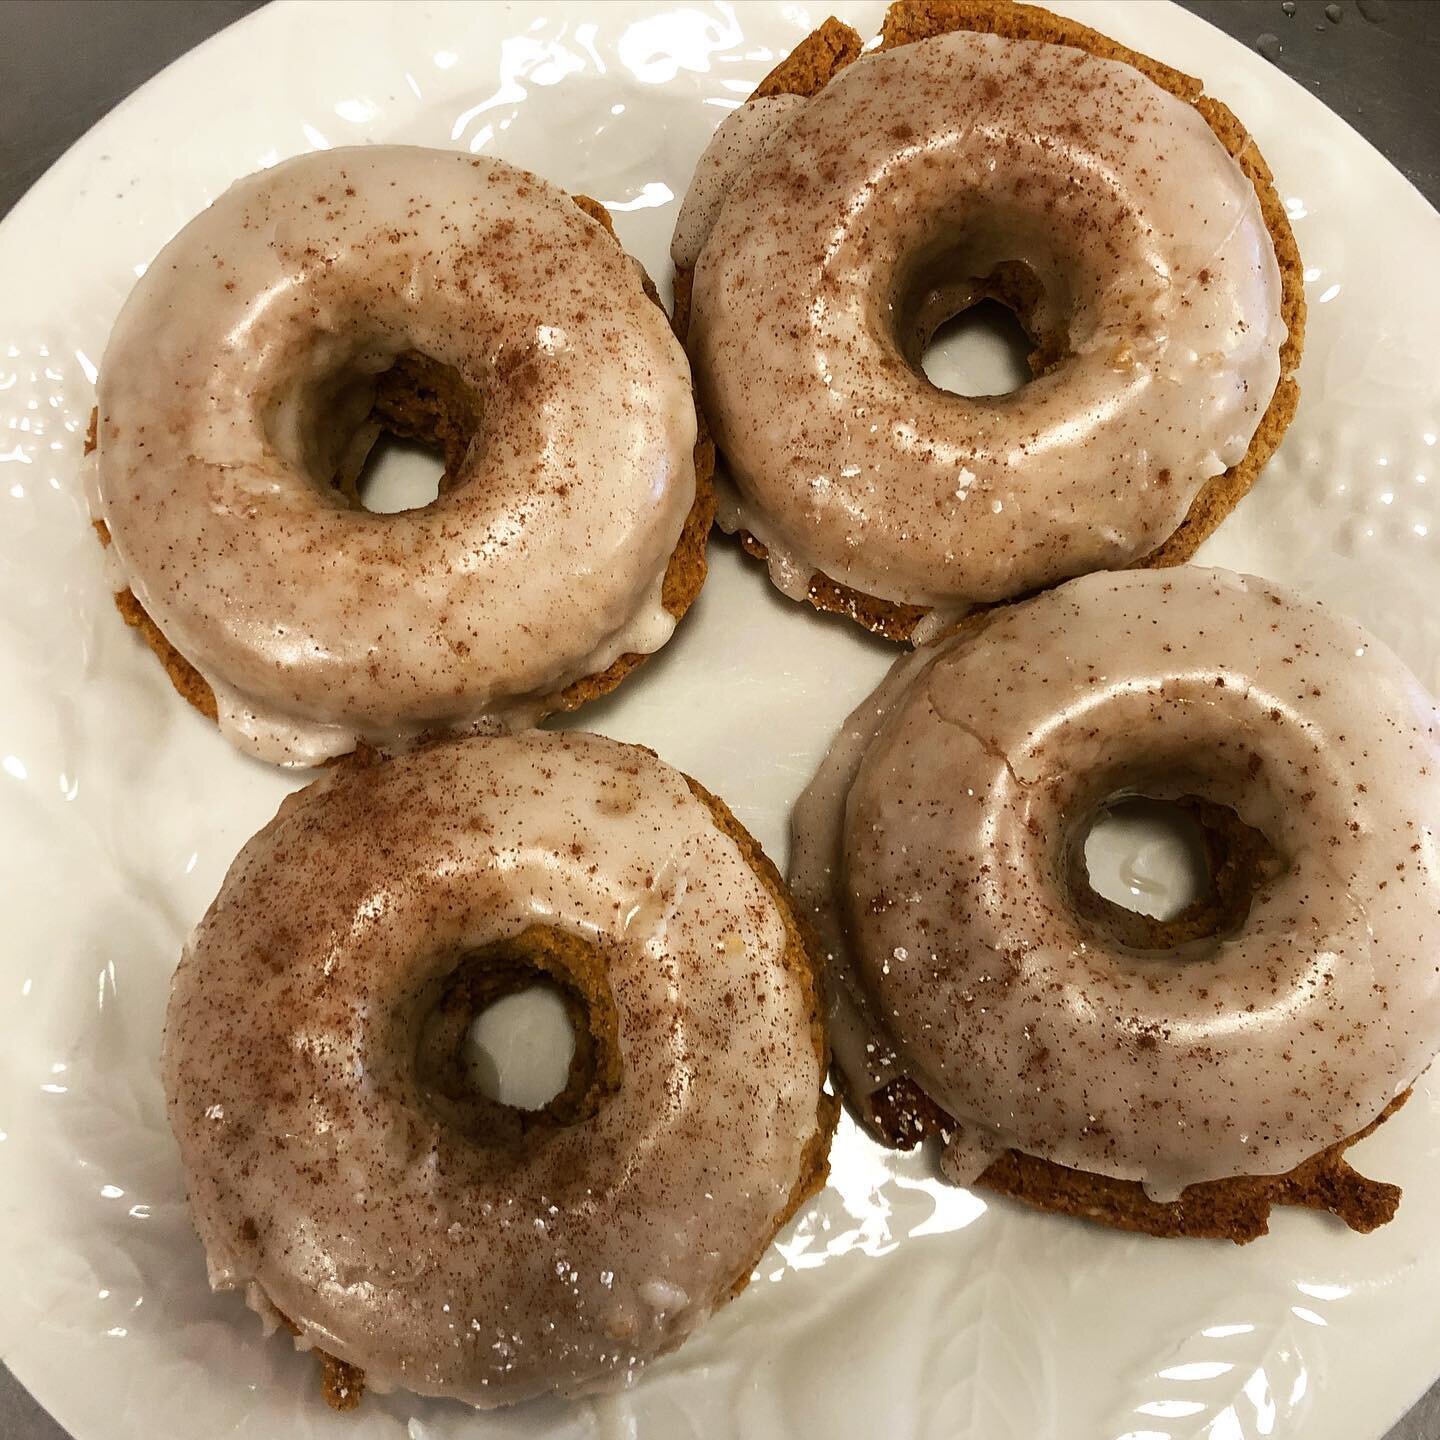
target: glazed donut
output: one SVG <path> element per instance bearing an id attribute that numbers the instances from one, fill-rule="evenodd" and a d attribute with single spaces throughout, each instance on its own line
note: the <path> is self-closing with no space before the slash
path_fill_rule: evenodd
<path id="1" fill-rule="evenodd" d="M 707 464 L 696 470 L 696 419 L 685 359 L 640 269 L 589 210 L 537 176 L 488 158 L 398 145 L 307 154 L 237 183 L 168 243 L 121 310 L 98 382 L 96 513 L 118 557 L 122 610 L 155 641 L 183 693 L 214 715 L 237 746 L 269 760 L 311 764 L 366 743 L 387 747 L 425 734 L 511 727 L 602 692 L 667 639 L 701 584 L 711 503 Z M 433 504 L 391 515 L 361 509 L 353 482 L 380 428 L 433 438 L 446 450 L 447 472 Z"/>
<path id="2" fill-rule="evenodd" d="M 1399 1193 L 1349 1172 L 1339 1154 L 1407 1090 L 1440 1046 L 1440 845 L 1440 715 L 1395 655 L 1350 622 L 1263 581 L 1210 569 L 1085 576 L 1039 598 L 976 616 L 952 637 L 908 656 L 850 721 L 795 812 L 794 892 L 815 914 L 830 961 L 833 1041 L 840 1080 L 865 1121 L 895 1142 L 937 1125 L 947 1136 L 945 1173 L 1134 1229 L 1251 1239 L 1276 1201 L 1324 1206 L 1364 1230 L 1390 1217 Z M 1169 924 L 1132 914 L 1089 890 L 1082 847 L 1093 818 L 1120 797 L 1137 795 L 1188 805 L 1209 834 L 1215 890 Z"/>
<path id="3" fill-rule="evenodd" d="M 827 1058 L 812 964 L 780 877 L 721 802 L 645 750 L 584 734 L 533 733 L 431 746 L 376 765 L 349 760 L 285 802 L 276 818 L 242 850 L 173 978 L 162 1060 L 167 1101 L 214 1287 L 244 1289 L 252 1306 L 344 1366 L 343 1387 L 353 1399 L 362 1383 L 457 1398 L 481 1407 L 620 1384 L 643 1362 L 673 1347 L 742 1286 L 778 1228 L 823 1182 L 835 1103 L 822 1093 Z M 577 1043 L 568 1086 L 543 1111 L 519 1111 L 488 1100 L 468 1083 L 459 1047 L 476 1010 L 539 979 L 556 986 L 573 1014 Z"/>
<path id="4" fill-rule="evenodd" d="M 1080 573 L 1186 559 L 1248 487 L 1293 414 L 1303 318 L 1302 277 L 1288 222 L 1255 146 L 1227 109 L 1202 95 L 1200 83 L 1035 7 L 975 1 L 892 5 L 877 53 L 860 55 L 859 36 L 833 20 L 809 39 L 723 124 L 700 163 L 672 243 L 682 320 L 701 403 L 731 485 L 722 490 L 720 523 L 768 560 L 771 578 L 786 595 L 847 614 L 891 638 L 923 638 L 973 606 L 1013 598 Z M 1033 381 L 1009 395 L 966 398 L 937 389 L 921 370 L 921 354 L 938 325 L 987 297 L 1014 309 L 1031 337 Z"/>

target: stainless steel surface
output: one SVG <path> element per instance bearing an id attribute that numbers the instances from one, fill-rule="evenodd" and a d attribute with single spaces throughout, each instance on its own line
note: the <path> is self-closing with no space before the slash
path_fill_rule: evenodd
<path id="1" fill-rule="evenodd" d="M 0 0 L 0 217 L 7 213 L 54 159 L 118 102 L 176 57 L 258 6 L 259 0 Z M 1184 6 L 1265 55 L 1357 128 L 1412 180 L 1434 205 L 1440 202 L 1440 3 L 1430 0 L 1186 0 Z M 5 1369 L 0 1369 L 0 1440 L 68 1440 L 65 1434 Z M 1440 1440 L 1440 1386 L 1439 1382 L 1384 1440 Z M 203 1417 L 196 1417 L 196 1437 L 207 1434 Z M 1223 83 L 1211 76 L 1222 98 Z"/>

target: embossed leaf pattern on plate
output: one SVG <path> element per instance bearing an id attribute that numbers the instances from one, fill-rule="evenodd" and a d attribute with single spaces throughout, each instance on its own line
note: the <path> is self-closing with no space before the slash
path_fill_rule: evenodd
<path id="1" fill-rule="evenodd" d="M 1168 1343 L 1135 1368 L 1113 1417 L 1100 1432 L 1106 1440 L 1261 1440 L 1265 1437 L 1298 1432 L 1310 1398 L 1310 1376 L 1304 1346 L 1306 1326 L 1326 1324 L 1314 1309 L 1302 1305 L 1273 1314 L 1272 1297 L 1252 1297 L 1213 1309 L 1214 1316 L 1177 1343 Z M 1269 1319 L 1223 1318 L 1268 1315 Z"/>

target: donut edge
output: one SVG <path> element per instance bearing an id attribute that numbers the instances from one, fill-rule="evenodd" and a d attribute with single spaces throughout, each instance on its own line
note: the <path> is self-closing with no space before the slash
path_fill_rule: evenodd
<path id="1" fill-rule="evenodd" d="M 716 509 L 714 482 L 715 453 L 704 417 L 696 404 L 697 438 L 693 452 L 695 495 L 678 540 L 668 560 L 661 585 L 661 605 L 679 623 L 699 595 L 708 573 L 707 547 Z M 201 673 L 168 638 L 128 586 L 113 593 L 113 603 L 127 626 L 135 629 L 162 664 L 175 691 L 206 718 L 218 724 L 218 707 L 213 689 Z M 579 679 L 540 701 L 539 721 L 555 713 L 571 711 L 614 690 L 633 671 L 651 656 L 629 651 L 617 657 L 605 670 Z M 582 212 L 600 225 L 622 250 L 609 213 L 602 203 L 586 195 L 569 196 Z M 84 448 L 87 457 L 97 448 L 98 409 L 92 407 Z M 644 293 L 664 312 L 664 307 L 652 279 L 641 270 Z M 111 538 L 104 519 L 93 518 L 91 523 L 103 548 L 110 546 Z M 344 757 L 339 755 L 324 763 L 331 764 Z"/>
<path id="2" fill-rule="evenodd" d="M 1367 1234 L 1394 1219 L 1402 1194 L 1400 1187 L 1359 1174 L 1346 1160 L 1347 1149 L 1367 1137 L 1404 1105 L 1413 1091 L 1407 1087 L 1364 1129 L 1312 1155 L 1290 1171 L 1275 1175 L 1242 1175 L 1188 1185 L 1178 1201 L 1166 1203 L 1149 1199 L 1141 1183 L 1083 1171 L 1012 1149 L 995 1158 L 972 1184 L 1038 1210 L 1090 1220 L 1114 1229 L 1161 1238 L 1223 1239 L 1244 1245 L 1268 1233 L 1271 1211 L 1277 1205 L 1329 1212 L 1356 1233 Z M 870 1095 L 858 1097 L 837 1071 L 834 1080 L 850 1107 L 871 1135 L 892 1149 L 909 1150 L 931 1136 L 939 1137 L 959 1127 L 906 1075 Z"/>
<path id="3" fill-rule="evenodd" d="M 810 1031 L 821 1075 L 816 1112 L 816 1129 L 802 1151 L 800 1173 L 770 1231 L 734 1281 L 727 1295 L 732 1299 L 747 1287 L 754 1270 L 777 1234 L 807 1202 L 825 1186 L 829 1173 L 829 1152 L 840 1113 L 840 1099 L 823 1088 L 832 1068 L 823 987 L 823 950 L 817 936 L 772 860 L 722 799 L 684 771 L 679 772 L 694 797 L 709 811 L 713 825 L 737 846 L 745 862 L 769 894 L 783 921 L 787 938 L 785 957 L 788 969 L 801 980 L 810 1010 Z"/>
<path id="4" fill-rule="evenodd" d="M 1160 546 L 1123 568 L 1163 568 L 1187 562 L 1249 491 L 1293 420 L 1300 393 L 1294 376 L 1302 354 L 1306 317 L 1302 263 L 1285 208 L 1274 187 L 1272 172 L 1248 131 L 1226 104 L 1204 94 L 1202 81 L 1131 49 L 1089 27 L 1036 6 L 1005 0 L 893 0 L 882 21 L 879 49 L 889 49 L 961 30 L 1067 46 L 1130 65 L 1169 93 L 1193 106 L 1253 185 L 1273 246 L 1281 278 L 1281 314 L 1289 331 L 1280 352 L 1280 378 L 1245 455 L 1236 464 L 1202 484 L 1180 524 Z M 752 93 L 751 99 L 788 94 L 812 97 L 861 54 L 865 44 L 853 28 L 831 16 L 773 68 Z M 851 588 L 816 570 L 810 578 L 806 600 L 816 610 L 843 615 L 888 640 L 907 643 L 930 608 L 886 600 Z M 676 332 L 684 342 L 688 333 L 693 270 L 676 270 L 674 285 Z M 765 545 L 743 528 L 733 535 L 746 553 L 762 562 L 769 555 Z"/>

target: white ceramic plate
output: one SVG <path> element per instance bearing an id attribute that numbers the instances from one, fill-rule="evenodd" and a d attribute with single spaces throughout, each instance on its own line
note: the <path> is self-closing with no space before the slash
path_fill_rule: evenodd
<path id="1" fill-rule="evenodd" d="M 1398 1220 L 1368 1239 L 1312 1214 L 1277 1213 L 1270 1237 L 1249 1247 L 1128 1237 L 934 1185 L 925 1156 L 893 1159 L 844 1127 L 830 1187 L 767 1254 L 754 1284 L 699 1336 L 619 1399 L 476 1416 L 456 1405 L 372 1397 L 356 1417 L 334 1417 L 317 1399 L 312 1363 L 261 1332 L 236 1296 L 210 1297 L 156 1076 L 162 1008 L 172 964 L 239 846 L 301 779 L 245 761 L 173 694 L 159 666 L 113 613 L 76 476 L 95 366 L 125 291 L 168 236 L 238 176 L 317 145 L 396 140 L 489 150 L 610 203 L 623 241 L 661 277 L 678 198 L 712 127 L 830 8 L 823 4 L 328 4 L 269 7 L 192 53 L 132 98 L 70 151 L 0 228 L 0 822 L 10 890 L 0 980 L 0 1335 L 5 1360 L 80 1440 L 183 1437 L 637 1437 L 648 1440 L 808 1437 L 1154 1440 L 1378 1436 L 1432 1377 L 1440 1350 L 1440 1258 L 1431 1220 L 1440 1197 L 1440 1087 L 1427 1080 L 1401 1115 L 1355 1152 L 1359 1165 L 1406 1188 Z M 1259 58 L 1173 6 L 1112 0 L 1055 6 L 1201 77 L 1249 123 L 1273 165 L 1305 258 L 1311 314 L 1300 416 L 1262 480 L 1202 558 L 1262 573 L 1335 603 L 1396 647 L 1433 689 L 1440 680 L 1440 456 L 1440 216 L 1345 124 Z M 583 723 L 645 744 L 723 793 L 774 856 L 784 859 L 789 808 L 841 719 L 883 673 L 889 650 L 774 596 L 761 572 L 720 544 L 706 593 L 669 648 Z M 835 6 L 868 35 L 879 5 Z"/>

